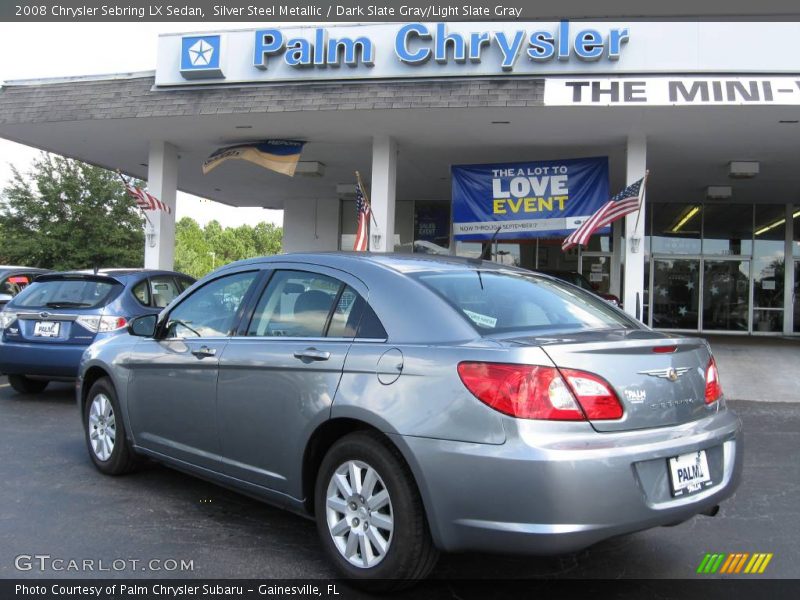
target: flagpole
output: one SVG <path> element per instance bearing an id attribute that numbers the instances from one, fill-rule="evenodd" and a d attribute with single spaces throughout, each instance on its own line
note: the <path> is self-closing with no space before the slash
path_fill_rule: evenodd
<path id="1" fill-rule="evenodd" d="M 637 212 L 637 217 L 634 229 L 634 231 L 638 230 L 638 224 L 645 198 L 645 191 L 647 179 L 649 174 L 649 170 L 646 170 L 644 175 L 640 192 L 641 197 L 639 209 Z"/>
<path id="2" fill-rule="evenodd" d="M 366 202 L 370 209 L 370 213 L 373 223 L 377 227 L 378 225 L 376 219 L 372 210 L 371 209 L 371 202 L 368 194 L 361 178 L 360 172 L 356 170 L 355 173 L 357 178 L 357 182 L 361 190 Z"/>

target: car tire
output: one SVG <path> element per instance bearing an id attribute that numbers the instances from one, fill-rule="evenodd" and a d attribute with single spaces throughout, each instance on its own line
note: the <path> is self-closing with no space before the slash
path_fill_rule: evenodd
<path id="1" fill-rule="evenodd" d="M 48 385 L 50 381 L 46 380 L 32 379 L 23 375 L 8 375 L 8 381 L 12 388 L 17 392 L 21 394 L 30 394 L 42 392 Z"/>
<path id="2" fill-rule="evenodd" d="M 410 469 L 397 449 L 379 433 L 362 431 L 350 434 L 337 441 L 326 454 L 319 469 L 315 487 L 315 512 L 318 532 L 326 552 L 341 574 L 364 589 L 375 592 L 402 589 L 427 576 L 436 564 L 439 554 L 432 541 L 421 498 Z"/>
<path id="3" fill-rule="evenodd" d="M 113 384 L 108 378 L 101 378 L 92 385 L 84 405 L 83 416 L 86 443 L 89 454 L 97 469 L 106 475 L 121 475 L 133 471 L 138 465 L 139 460 L 128 443 L 124 421 Z"/>

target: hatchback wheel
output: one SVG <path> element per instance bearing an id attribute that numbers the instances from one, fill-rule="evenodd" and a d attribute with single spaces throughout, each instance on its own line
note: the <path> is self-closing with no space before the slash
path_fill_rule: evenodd
<path id="1" fill-rule="evenodd" d="M 118 475 L 129 472 L 135 468 L 136 457 L 128 445 L 125 428 L 115 391 L 109 379 L 101 378 L 91 388 L 84 409 L 84 421 L 86 441 L 89 453 L 96 467 L 105 474 Z"/>
<path id="2" fill-rule="evenodd" d="M 16 392 L 23 394 L 27 394 L 38 393 L 44 390 L 48 385 L 50 381 L 46 380 L 32 379 L 22 375 L 9 375 L 8 378 L 9 383 Z"/>
<path id="3" fill-rule="evenodd" d="M 371 432 L 357 432 L 343 438 L 334 444 L 322 462 L 315 488 L 315 511 L 318 531 L 326 551 L 341 572 L 346 576 L 374 591 L 402 588 L 427 575 L 435 565 L 439 554 L 432 542 L 420 496 L 410 470 L 397 449 L 379 435 Z"/>

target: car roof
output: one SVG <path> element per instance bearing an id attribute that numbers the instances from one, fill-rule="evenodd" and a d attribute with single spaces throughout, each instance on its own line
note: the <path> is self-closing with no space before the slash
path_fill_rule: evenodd
<path id="1" fill-rule="evenodd" d="M 192 279 L 190 276 L 176 271 L 140 268 L 104 268 L 96 271 L 91 269 L 61 271 L 48 273 L 49 280 L 55 279 L 60 276 L 81 275 L 94 275 L 103 276 L 121 281 L 135 275 L 176 275 Z"/>
<path id="2" fill-rule="evenodd" d="M 22 266 L 4 265 L 0 265 L 0 271 L 19 271 L 40 272 L 44 273 L 50 271 L 47 269 L 43 269 L 43 268 Z"/>
<path id="3" fill-rule="evenodd" d="M 303 253 L 292 253 L 247 259 L 226 265 L 224 269 L 235 267 L 276 262 L 303 262 L 336 268 L 351 267 L 369 264 L 403 273 L 430 271 L 461 271 L 465 269 L 498 270 L 512 270 L 524 272 L 528 271 L 507 265 L 472 258 L 425 254 L 375 253 L 339 251 L 335 252 Z"/>

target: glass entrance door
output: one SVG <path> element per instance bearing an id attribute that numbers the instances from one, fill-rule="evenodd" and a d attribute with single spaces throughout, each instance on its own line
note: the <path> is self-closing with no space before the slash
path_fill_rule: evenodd
<path id="1" fill-rule="evenodd" d="M 649 297 L 652 314 L 652 327 L 662 329 L 676 329 L 699 330 L 700 282 L 700 258 L 654 258 L 652 270 L 652 292 Z"/>
<path id="2" fill-rule="evenodd" d="M 800 333 L 800 260 L 794 260 L 794 285 L 792 297 L 793 311 L 793 331 L 796 333 Z"/>
<path id="3" fill-rule="evenodd" d="M 703 303 L 701 328 L 705 331 L 732 331 L 749 332 L 750 280 L 750 260 L 730 259 L 705 259 L 703 273 Z"/>

